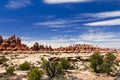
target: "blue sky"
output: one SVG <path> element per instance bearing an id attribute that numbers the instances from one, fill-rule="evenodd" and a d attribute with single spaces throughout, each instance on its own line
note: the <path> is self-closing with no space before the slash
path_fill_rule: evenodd
<path id="1" fill-rule="evenodd" d="M 21 37 L 23 39 L 23 43 L 27 44 L 29 46 L 33 45 L 33 43 L 37 41 L 41 44 L 48 45 L 52 45 L 53 47 L 66 46 L 71 44 L 86 43 L 100 46 L 101 47 L 116 48 L 120 48 L 120 0 L 0 0 L 0 34 L 5 38 L 14 34 Z"/>

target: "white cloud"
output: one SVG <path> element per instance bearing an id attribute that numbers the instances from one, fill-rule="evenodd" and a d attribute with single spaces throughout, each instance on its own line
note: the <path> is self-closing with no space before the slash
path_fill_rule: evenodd
<path id="1" fill-rule="evenodd" d="M 100 21 L 96 22 L 86 23 L 83 25 L 90 26 L 111 26 L 120 25 L 120 19 L 112 19 L 110 20 Z"/>
<path id="2" fill-rule="evenodd" d="M 104 39 L 105 40 L 106 39 L 110 39 L 115 37 L 115 34 L 111 33 L 107 33 L 99 32 L 92 32 L 88 33 L 85 33 L 79 37 L 82 38 L 80 39 L 87 41 L 97 41 L 95 42 L 103 40 Z"/>
<path id="3" fill-rule="evenodd" d="M 41 25 L 45 26 L 52 25 L 59 25 L 66 24 L 66 21 L 64 20 L 56 20 L 58 21 L 53 21 L 41 22 L 34 24 L 37 25 Z"/>
<path id="4" fill-rule="evenodd" d="M 91 0 L 44 0 L 45 3 L 50 4 L 54 4 L 67 3 L 75 3 L 86 2 L 93 1 Z"/>
<path id="5" fill-rule="evenodd" d="M 64 32 L 66 32 L 70 33 L 68 32 L 72 33 L 70 32 L 76 32 L 76 30 L 68 30 Z"/>
<path id="6" fill-rule="evenodd" d="M 109 18 L 116 17 L 120 17 L 120 11 L 109 11 L 107 12 L 94 13 L 88 13 L 83 15 L 86 15 L 91 17 L 102 18 Z"/>
<path id="7" fill-rule="evenodd" d="M 26 7 L 26 6 L 31 4 L 30 0 L 8 0 L 8 4 L 5 5 L 6 8 L 11 9 L 20 9 L 18 8 Z"/>
<path id="8" fill-rule="evenodd" d="M 35 40 L 29 40 L 31 41 L 27 40 L 23 40 L 23 44 L 24 43 L 31 47 L 31 45 L 32 47 L 34 43 L 37 42 L 42 45 L 46 45 L 50 46 L 50 45 L 55 48 L 58 47 L 63 46 L 64 47 L 72 44 L 69 40 L 61 38 L 58 39 L 58 37 L 54 38 L 56 37 L 52 38 L 48 40 L 39 40 L 41 39 Z"/>
<path id="9" fill-rule="evenodd" d="M 32 24 L 36 27 L 34 28 L 43 26 L 53 28 L 59 28 L 70 27 L 74 27 L 78 24 L 75 23 L 80 21 L 79 20 L 75 20 L 67 19 L 55 19 L 57 20 L 49 21 L 42 22 L 38 22 L 34 24 Z"/>
<path id="10" fill-rule="evenodd" d="M 60 31 L 57 29 L 53 29 L 50 31 L 55 32 Z"/>
<path id="11" fill-rule="evenodd" d="M 94 32 L 90 32 L 88 33 L 84 33 L 84 34 L 79 36 L 81 40 L 85 41 L 90 42 L 95 45 L 97 45 L 104 48 L 120 48 L 120 43 L 119 45 L 120 41 L 120 35 L 119 37 L 120 33 L 110 32 L 96 32 L 98 33 Z"/>
<path id="12" fill-rule="evenodd" d="M 75 37 L 71 37 L 71 38 L 67 36 L 58 36 L 52 37 L 48 40 L 32 39 L 24 40 L 23 38 L 23 43 L 28 44 L 26 45 L 31 46 L 36 42 L 37 42 L 42 45 L 48 45 L 48 46 L 50 45 L 55 48 L 58 47 L 62 46 L 64 47 L 75 44 L 80 44 L 78 43 L 82 44 L 86 43 L 84 44 L 91 44 L 95 46 L 98 45 L 99 47 L 106 48 L 115 48 L 119 49 L 120 47 L 120 33 L 110 32 L 96 32 L 98 33 L 94 32 L 88 32 L 86 33 L 85 33 Z"/>

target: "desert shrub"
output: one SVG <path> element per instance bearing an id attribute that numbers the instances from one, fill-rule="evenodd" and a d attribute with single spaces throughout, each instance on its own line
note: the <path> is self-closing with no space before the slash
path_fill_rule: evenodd
<path id="1" fill-rule="evenodd" d="M 14 67 L 10 67 L 6 69 L 6 74 L 11 75 L 13 74 L 15 70 Z"/>
<path id="2" fill-rule="evenodd" d="M 71 66 L 70 62 L 65 58 L 61 58 L 60 62 L 62 67 L 62 68 L 66 70 L 70 68 Z"/>
<path id="3" fill-rule="evenodd" d="M 33 69 L 29 71 L 27 75 L 28 79 L 29 80 L 41 80 L 42 75 L 42 71 L 37 68 L 33 68 Z"/>
<path id="4" fill-rule="evenodd" d="M 10 66 L 6 63 L 1 64 L 5 67 L 6 67 Z"/>
<path id="5" fill-rule="evenodd" d="M 112 71 L 113 73 L 114 69 L 114 68 L 117 64 L 116 60 L 115 62 L 116 56 L 114 54 L 110 53 L 109 53 L 105 55 L 105 57 L 104 61 L 102 65 L 102 68 L 103 72 L 107 73 L 109 76 L 111 73 Z"/>
<path id="6" fill-rule="evenodd" d="M 100 55 L 100 53 L 94 53 L 94 54 L 90 56 L 89 60 L 90 62 L 90 67 L 95 71 L 93 72 L 99 73 L 101 70 L 101 66 L 103 63 L 103 56 Z"/>
<path id="7" fill-rule="evenodd" d="M 61 65 L 58 61 L 54 61 L 50 62 L 46 60 L 43 58 L 42 59 L 42 63 L 43 65 L 42 66 L 44 70 L 45 70 L 47 74 L 50 79 L 51 80 L 56 77 L 58 77 L 64 74 L 63 69 L 61 66 Z"/>
<path id="8" fill-rule="evenodd" d="M 8 62 L 8 59 L 4 57 L 3 57 L 1 58 L 0 59 L 0 64 L 2 64 L 6 62 L 7 60 Z"/>
<path id="9" fill-rule="evenodd" d="M 30 63 L 25 61 L 25 62 L 20 65 L 19 64 L 19 69 L 22 70 L 29 70 L 31 66 Z"/>
<path id="10" fill-rule="evenodd" d="M 97 72 L 102 73 L 107 73 L 107 75 L 115 75 L 113 74 L 114 72 L 115 70 L 116 72 L 116 67 L 120 66 L 119 65 L 117 61 L 116 63 L 116 56 L 112 53 L 108 53 L 104 56 L 102 56 L 98 53 L 94 53 L 94 54 L 90 56 L 90 66 L 94 71 L 95 72 L 99 73 Z"/>

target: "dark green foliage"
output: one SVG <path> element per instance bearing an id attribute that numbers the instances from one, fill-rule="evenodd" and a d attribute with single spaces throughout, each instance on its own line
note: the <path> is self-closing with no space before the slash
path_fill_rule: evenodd
<path id="1" fill-rule="evenodd" d="M 62 68 L 66 70 L 70 68 L 71 66 L 70 62 L 65 58 L 61 58 L 60 62 L 62 67 Z"/>
<path id="2" fill-rule="evenodd" d="M 13 74 L 15 70 L 14 67 L 8 67 L 10 68 L 6 69 L 6 74 L 11 75 Z"/>
<path id="3" fill-rule="evenodd" d="M 63 70 L 60 63 L 56 61 L 50 62 L 42 58 L 43 66 L 43 68 L 46 72 L 49 78 L 52 79 L 56 77 L 60 77 L 58 76 L 63 75 Z"/>
<path id="4" fill-rule="evenodd" d="M 101 70 L 101 66 L 103 63 L 103 56 L 100 55 L 100 53 L 94 53 L 94 54 L 90 56 L 89 61 L 90 59 L 90 67 L 95 71 L 93 72 L 99 73 Z"/>
<path id="5" fill-rule="evenodd" d="M 37 68 L 33 68 L 33 69 L 29 71 L 27 75 L 28 79 L 29 80 L 41 80 L 42 75 L 42 71 Z"/>
<path id="6" fill-rule="evenodd" d="M 3 57 L 1 58 L 0 59 L 0 64 L 2 64 L 6 62 L 7 60 L 8 62 L 8 59 L 4 57 Z"/>
<path id="7" fill-rule="evenodd" d="M 23 64 L 19 65 L 19 69 L 22 70 L 29 70 L 31 66 L 29 62 L 24 62 Z"/>
<path id="8" fill-rule="evenodd" d="M 110 72 L 113 72 L 114 67 L 116 64 L 115 60 L 116 58 L 114 54 L 110 53 L 106 54 L 102 67 L 102 70 L 109 75 L 110 75 Z"/>
<path id="9" fill-rule="evenodd" d="M 10 66 L 6 63 L 1 64 L 5 67 L 6 67 Z"/>
<path id="10" fill-rule="evenodd" d="M 106 74 L 111 75 L 112 71 L 113 73 L 116 68 L 116 66 L 119 66 L 117 62 L 115 61 L 116 57 L 113 53 L 107 53 L 104 57 L 99 54 L 101 53 L 94 53 L 94 54 L 90 56 L 90 64 L 91 68 L 95 71 L 93 72 L 100 73 L 108 73 Z"/>

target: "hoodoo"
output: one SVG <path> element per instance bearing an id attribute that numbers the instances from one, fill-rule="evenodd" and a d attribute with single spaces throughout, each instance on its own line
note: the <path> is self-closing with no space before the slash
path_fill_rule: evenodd
<path id="1" fill-rule="evenodd" d="M 10 38 L 6 39 L 3 40 L 1 35 L 0 37 L 0 51 L 24 51 L 22 50 L 27 51 L 29 49 L 25 44 L 21 44 L 21 40 L 18 36 L 17 38 L 16 35 L 14 35 L 12 36 Z"/>
<path id="2" fill-rule="evenodd" d="M 0 51 L 32 51 L 47 52 L 53 52 L 68 53 L 85 53 L 100 52 L 105 52 L 103 53 L 110 52 L 117 52 L 117 50 L 115 49 L 112 50 L 107 48 L 102 48 L 95 46 L 87 44 L 81 44 L 71 45 L 67 47 L 51 48 L 53 47 L 49 46 L 45 45 L 47 46 L 41 45 L 40 46 L 38 42 L 35 42 L 33 46 L 30 48 L 26 45 L 21 43 L 23 42 L 22 41 L 20 37 L 16 37 L 16 35 L 12 35 L 14 36 L 9 37 L 11 38 L 3 39 L 1 35 L 0 37 Z"/>

